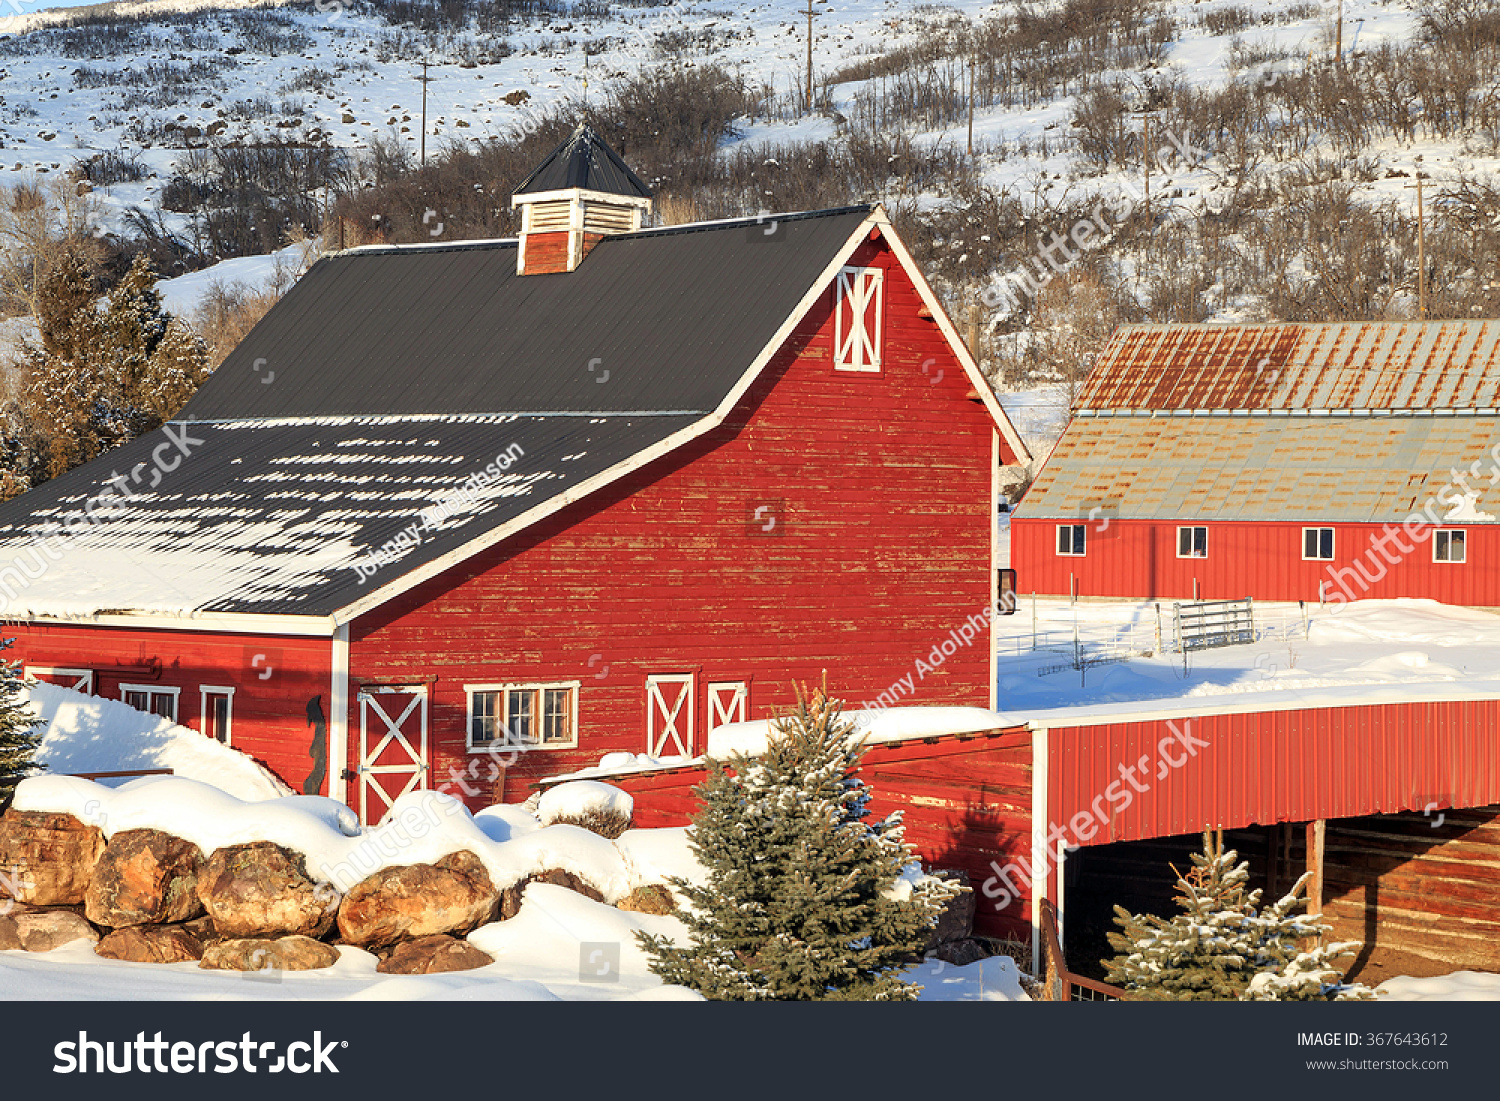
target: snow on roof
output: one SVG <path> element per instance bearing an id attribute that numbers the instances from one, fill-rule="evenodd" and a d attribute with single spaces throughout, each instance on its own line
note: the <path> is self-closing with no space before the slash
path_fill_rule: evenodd
<path id="1" fill-rule="evenodd" d="M 291 790 L 264 767 L 245 754 L 159 716 L 142 712 L 125 704 L 46 683 L 28 682 L 24 691 L 29 706 L 45 725 L 37 757 L 54 774 L 171 768 L 176 775 L 212 785 L 241 799 L 268 799 L 291 794 Z"/>
<path id="2" fill-rule="evenodd" d="M 328 615 L 397 576 L 436 559 L 543 504 L 696 420 L 693 416 L 503 417 L 458 416 L 412 421 L 402 418 L 316 418 L 186 424 L 145 435 L 0 507 L 0 609 L 10 616 L 78 617 L 121 612 L 185 616 L 211 612 Z"/>

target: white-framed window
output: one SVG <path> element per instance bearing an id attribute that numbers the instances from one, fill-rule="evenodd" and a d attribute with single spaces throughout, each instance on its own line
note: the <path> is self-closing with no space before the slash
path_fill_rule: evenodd
<path id="1" fill-rule="evenodd" d="M 748 715 L 748 684 L 744 681 L 729 682 L 715 682 L 707 684 L 708 708 L 708 730 L 710 734 L 720 726 L 747 721 Z"/>
<path id="2" fill-rule="evenodd" d="M 200 685 L 200 696 L 201 734 L 227 745 L 231 745 L 232 703 L 235 688 L 231 686 Z"/>
<path id="3" fill-rule="evenodd" d="M 93 694 L 94 682 L 94 675 L 91 669 L 40 666 L 25 666 L 23 677 L 69 688 L 87 694 Z"/>
<path id="4" fill-rule="evenodd" d="M 1177 558 L 1207 558 L 1207 526 L 1179 526 L 1177 530 Z"/>
<path id="5" fill-rule="evenodd" d="M 543 749 L 576 747 L 577 741 L 578 696 L 580 681 L 564 682 L 466 685 L 467 706 L 466 727 L 469 751 L 482 751 L 497 746 Z"/>
<path id="6" fill-rule="evenodd" d="M 1302 529 L 1303 539 L 1303 560 L 1332 560 L 1334 556 L 1334 529 L 1330 527 L 1309 527 Z"/>
<path id="7" fill-rule="evenodd" d="M 1059 524 L 1057 528 L 1057 554 L 1061 556 L 1084 556 L 1086 552 L 1086 524 Z"/>
<path id="8" fill-rule="evenodd" d="M 180 688 L 155 685 L 120 684 L 121 701 L 130 706 L 142 711 L 158 715 L 176 723 L 178 714 L 178 700 Z"/>
<path id="9" fill-rule="evenodd" d="M 1466 562 L 1466 531 L 1462 529 L 1438 529 L 1433 534 L 1433 562 L 1462 563 Z"/>
<path id="10" fill-rule="evenodd" d="M 880 372 L 882 360 L 883 289 L 883 271 L 878 268 L 845 267 L 836 277 L 834 311 L 834 365 L 837 370 L 869 372 Z"/>

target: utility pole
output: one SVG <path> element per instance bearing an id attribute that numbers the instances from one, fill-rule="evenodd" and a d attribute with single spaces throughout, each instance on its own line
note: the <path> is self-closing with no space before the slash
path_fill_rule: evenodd
<path id="1" fill-rule="evenodd" d="M 1342 38 L 1342 18 L 1343 0 L 1338 0 L 1336 26 L 1336 60 L 1338 65 L 1342 67 L 1343 61 Z"/>
<path id="2" fill-rule="evenodd" d="M 804 12 L 807 18 L 807 52 L 806 75 L 807 112 L 810 117 L 814 112 L 814 86 L 813 51 L 814 41 L 813 20 L 816 13 L 814 9 L 815 0 L 806 0 L 807 5 Z"/>
<path id="3" fill-rule="evenodd" d="M 973 133 L 975 102 L 975 79 L 977 46 L 970 49 L 969 61 L 968 129 L 967 152 L 969 157 L 973 158 Z"/>
<path id="4" fill-rule="evenodd" d="M 1151 222 L 1150 171 L 1152 156 L 1151 149 L 1150 126 L 1151 116 L 1148 112 L 1143 117 L 1143 156 L 1144 178 L 1144 208 L 1149 228 Z"/>
<path id="5" fill-rule="evenodd" d="M 1426 315 L 1425 231 L 1423 196 L 1423 174 L 1419 166 L 1416 171 L 1416 182 L 1414 186 L 1417 194 L 1418 268 L 1419 319 L 1425 319 Z"/>
<path id="6" fill-rule="evenodd" d="M 422 86 L 422 99 L 420 149 L 419 160 L 421 165 L 425 165 L 425 141 L 427 121 L 427 86 L 430 81 L 428 74 L 429 62 L 425 60 L 421 63 L 423 72 L 420 79 Z"/>

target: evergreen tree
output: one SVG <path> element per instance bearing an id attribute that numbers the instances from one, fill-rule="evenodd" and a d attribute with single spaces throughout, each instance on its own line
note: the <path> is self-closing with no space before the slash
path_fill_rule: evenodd
<path id="1" fill-rule="evenodd" d="M 1149 1000 L 1344 1000 L 1370 997 L 1367 987 L 1345 984 L 1331 961 L 1352 954 L 1352 942 L 1302 948 L 1300 943 L 1326 935 L 1331 928 L 1316 918 L 1296 913 L 1311 875 L 1304 875 L 1283 898 L 1262 911 L 1260 889 L 1246 891 L 1250 866 L 1206 831 L 1203 852 L 1192 854 L 1193 869 L 1176 880 L 1178 913 L 1168 920 L 1152 915 L 1133 915 L 1117 906 L 1114 911 L 1122 932 L 1108 934 L 1117 957 L 1104 961 L 1109 981 Z"/>
<path id="2" fill-rule="evenodd" d="M 690 987 L 715 1000 L 912 999 L 920 989 L 899 977 L 902 970 L 921 955 L 927 933 L 953 888 L 939 880 L 911 875 L 914 857 L 905 840 L 899 812 L 879 822 L 868 822 L 870 791 L 854 773 L 864 750 L 825 689 L 798 691 L 795 711 L 774 722 L 765 755 L 718 762 L 696 792 L 703 804 L 688 832 L 690 846 L 708 875 L 701 887 L 679 878 L 671 880 L 688 907 L 678 914 L 691 931 L 690 944 L 677 947 L 668 937 L 637 936 L 652 958 L 651 970 L 666 981 Z"/>
<path id="3" fill-rule="evenodd" d="M 38 769 L 33 759 L 42 738 L 37 717 L 28 707 L 20 674 L 20 663 L 0 660 L 0 810 L 8 807 L 18 782 Z M 0 651 L 10 647 L 15 639 L 0 640 Z"/>
<path id="4" fill-rule="evenodd" d="M 81 258 L 64 258 L 48 272 L 40 327 L 41 346 L 23 345 L 21 368 L 24 387 L 20 401 L 6 411 L 6 429 L 0 436 L 0 456 L 10 477 L 0 478 L 0 492 L 20 491 L 64 472 L 121 443 L 161 426 L 185 404 L 211 371 L 206 346 L 188 328 L 165 312 L 147 260 L 141 255 L 101 305 L 93 296 L 94 278 Z"/>

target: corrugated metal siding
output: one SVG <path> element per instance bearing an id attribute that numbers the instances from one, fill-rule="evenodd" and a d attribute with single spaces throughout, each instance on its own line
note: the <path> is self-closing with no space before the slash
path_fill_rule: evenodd
<path id="1" fill-rule="evenodd" d="M 1195 591 L 1200 599 L 1319 600 L 1321 582 L 1327 594 L 1342 593 L 1346 599 L 1420 597 L 1457 605 L 1500 608 L 1500 529 L 1493 525 L 1443 524 L 1466 532 L 1466 563 L 1433 562 L 1430 541 L 1416 546 L 1412 553 L 1389 565 L 1372 546 L 1372 539 L 1382 536 L 1382 525 L 1337 523 L 1325 525 L 1334 528 L 1336 559 L 1329 561 L 1302 560 L 1302 523 L 1199 522 L 1208 529 L 1208 558 L 1176 558 L 1177 523 L 1113 519 L 1105 530 L 1090 526 L 1085 557 L 1056 555 L 1057 521 L 1017 517 L 1011 523 L 1011 562 L 1017 570 L 1017 593 L 1040 595 L 1173 600 L 1193 599 Z"/>
<path id="2" fill-rule="evenodd" d="M 1191 417 L 1076 417 L 1018 509 L 1017 518 L 1087 518 L 1095 505 L 1112 519 L 1399 521 L 1432 502 L 1439 518 L 1456 502 L 1452 470 L 1467 472 L 1478 462 L 1480 475 L 1467 478 L 1481 511 L 1500 514 L 1500 458 L 1500 417 L 1467 415 L 1448 417 Z"/>
<path id="3" fill-rule="evenodd" d="M 1258 326 L 1212 325 L 1140 325 L 1123 327 L 1102 355 L 1080 398 L 1081 407 L 1099 409 L 1336 409 L 1493 408 L 1500 404 L 1500 321 L 1435 321 L 1431 322 L 1289 324 Z"/>
<path id="4" fill-rule="evenodd" d="M 1166 720 L 1055 728 L 1049 732 L 1049 819 L 1064 824 L 1098 804 L 1107 817 L 1088 840 L 1070 832 L 1070 838 L 1093 845 L 1223 828 L 1422 810 L 1435 803 L 1438 808 L 1483 806 L 1500 801 L 1500 743 L 1494 735 L 1500 720 L 1500 700 L 1428 702 L 1197 717 L 1175 721 L 1175 728 L 1209 745 L 1188 749 Z M 1145 759 L 1144 793 L 1132 790 L 1119 771 Z M 1129 789 L 1132 800 L 1107 798 L 1113 784 L 1117 797 Z"/>

